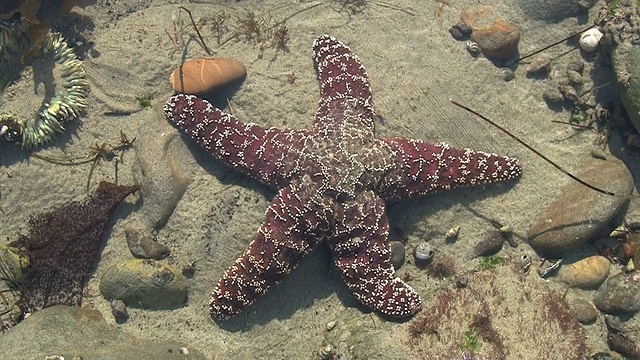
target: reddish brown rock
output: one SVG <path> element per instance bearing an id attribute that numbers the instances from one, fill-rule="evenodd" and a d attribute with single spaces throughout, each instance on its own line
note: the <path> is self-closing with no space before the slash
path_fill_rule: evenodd
<path id="1" fill-rule="evenodd" d="M 197 95 L 202 95 L 240 80 L 246 76 L 246 69 L 243 64 L 235 60 L 223 58 L 199 58 L 186 61 L 175 69 L 171 75 L 169 80 L 174 91 L 178 93 Z"/>
<path id="2" fill-rule="evenodd" d="M 473 28 L 471 36 L 471 40 L 477 43 L 485 56 L 499 60 L 506 60 L 517 54 L 520 33 L 516 25 L 501 19 L 498 19 L 488 26 L 480 28 Z"/>

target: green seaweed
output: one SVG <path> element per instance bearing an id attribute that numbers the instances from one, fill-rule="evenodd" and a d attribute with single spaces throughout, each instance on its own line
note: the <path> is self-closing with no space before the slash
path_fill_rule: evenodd
<path id="1" fill-rule="evenodd" d="M 469 350 L 475 350 L 478 346 L 478 335 L 475 329 L 476 328 L 472 328 L 465 332 L 465 340 L 461 347 L 464 349 Z"/>
<path id="2" fill-rule="evenodd" d="M 479 265 L 480 269 L 485 270 L 493 269 L 503 264 L 504 260 L 503 258 L 496 256 L 487 256 L 489 257 L 484 257 L 480 259 Z"/>

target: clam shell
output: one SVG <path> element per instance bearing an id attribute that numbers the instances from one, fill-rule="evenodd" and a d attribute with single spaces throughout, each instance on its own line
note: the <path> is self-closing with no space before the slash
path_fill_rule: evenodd
<path id="1" fill-rule="evenodd" d="M 170 76 L 169 80 L 174 91 L 178 93 L 201 95 L 208 93 L 216 89 L 223 87 L 241 79 L 246 76 L 246 69 L 243 64 L 235 60 L 224 58 L 198 58 L 187 61 L 183 64 L 177 67 Z"/>

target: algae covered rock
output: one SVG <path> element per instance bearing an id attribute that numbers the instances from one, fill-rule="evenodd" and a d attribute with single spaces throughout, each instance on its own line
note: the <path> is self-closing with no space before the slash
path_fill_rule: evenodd
<path id="1" fill-rule="evenodd" d="M 0 344 L 3 359 L 43 359 L 47 358 L 68 359 L 114 360 L 135 359 L 151 359 L 160 360 L 183 359 L 208 359 L 192 347 L 177 343 L 167 339 L 146 339 L 138 338 L 128 333 L 120 332 L 117 328 L 109 326 L 100 311 L 83 308 L 57 305 L 38 312 L 29 317 L 9 331 L 0 336 Z M 184 353 L 184 349 L 188 349 L 188 358 Z"/>
<path id="2" fill-rule="evenodd" d="M 185 277 L 174 267 L 148 259 L 131 259 L 118 262 L 107 269 L 100 280 L 99 288 L 105 298 L 109 300 L 118 299 L 123 301 L 127 306 L 151 309 L 172 309 L 180 307 L 187 302 L 187 286 Z"/>

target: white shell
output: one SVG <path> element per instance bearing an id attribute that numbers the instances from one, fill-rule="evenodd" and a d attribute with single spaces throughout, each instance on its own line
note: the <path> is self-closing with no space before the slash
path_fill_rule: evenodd
<path id="1" fill-rule="evenodd" d="M 593 52 L 597 47 L 603 35 L 603 33 L 597 28 L 591 28 L 583 33 L 580 37 L 579 42 L 580 47 L 583 51 L 588 52 Z"/>

